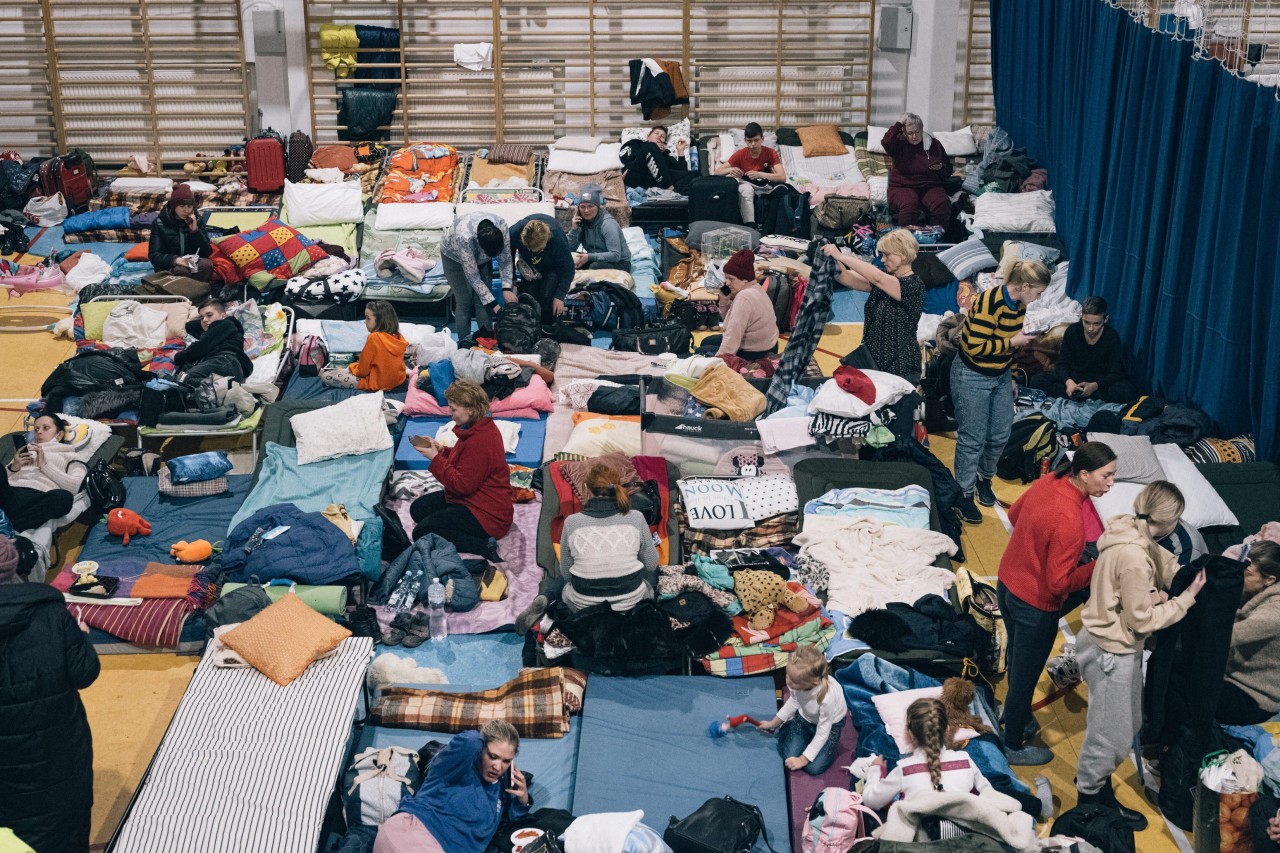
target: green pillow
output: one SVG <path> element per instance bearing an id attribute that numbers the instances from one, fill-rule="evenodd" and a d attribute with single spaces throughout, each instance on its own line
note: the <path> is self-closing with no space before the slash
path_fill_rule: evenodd
<path id="1" fill-rule="evenodd" d="M 100 301 L 81 304 L 80 309 L 84 322 L 84 334 L 86 340 L 101 341 L 103 337 L 103 328 L 105 320 L 113 309 L 121 302 L 118 301 Z"/>

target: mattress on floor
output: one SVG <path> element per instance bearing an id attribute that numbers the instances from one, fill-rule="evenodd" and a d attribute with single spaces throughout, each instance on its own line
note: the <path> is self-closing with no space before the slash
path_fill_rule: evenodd
<path id="1" fill-rule="evenodd" d="M 136 644 L 115 636 L 108 632 L 95 627 L 90 627 L 87 636 L 96 653 L 100 655 L 127 654 L 171 654 L 192 655 L 200 653 L 204 646 L 208 635 L 208 626 L 206 621 L 200 614 L 188 614 L 184 621 L 176 647 L 168 648 Z"/>
<path id="2" fill-rule="evenodd" d="M 535 809 L 556 808 L 573 812 L 575 775 L 580 753 L 579 744 L 583 726 L 579 718 L 570 716 L 570 731 L 561 739 L 522 739 L 515 763 L 520 770 L 533 775 L 533 784 L 530 789 Z M 408 729 L 365 726 L 358 732 L 355 744 L 355 755 L 372 745 L 378 747 L 399 746 L 416 751 L 432 740 L 447 744 L 454 734 Z M 495 684 L 473 686 L 457 685 L 431 685 L 431 689 L 453 692 L 491 689 Z M 348 767 L 344 779 L 344 790 L 349 789 L 353 774 Z"/>
<path id="3" fill-rule="evenodd" d="M 777 753 L 774 738 L 747 727 L 714 741 L 706 735 L 709 722 L 733 714 L 748 714 L 759 719 L 771 718 L 777 708 L 772 677 L 750 677 L 731 680 L 675 676 L 656 676 L 630 679 L 593 677 L 587 683 L 573 801 L 575 814 L 644 810 L 644 822 L 658 829 L 665 827 L 670 816 L 685 817 L 708 799 L 728 796 L 761 807 L 769 839 L 777 849 L 785 849 L 789 832 L 783 764 Z M 754 849 L 766 850 L 762 839 Z"/>
<path id="4" fill-rule="evenodd" d="M 304 376 L 295 371 L 290 378 L 281 397 L 282 400 L 317 401 L 333 404 L 366 393 L 357 389 L 335 388 L 327 386 L 316 376 Z M 384 393 L 384 398 L 397 400 L 403 403 L 406 397 L 406 391 Z"/>
<path id="5" fill-rule="evenodd" d="M 220 853 L 233 850 L 314 853 L 318 846 L 325 811 L 342 769 L 373 645 L 369 638 L 348 638 L 330 658 L 315 662 L 288 687 L 281 687 L 253 669 L 217 669 L 207 655 L 199 665 L 116 837 L 115 853 Z"/>
<path id="6" fill-rule="evenodd" d="M 521 425 L 520 437 L 515 452 L 506 454 L 507 463 L 538 469 L 542 464 L 546 433 L 546 416 L 537 419 L 505 418 L 496 415 L 495 420 L 505 420 Z M 407 419 L 405 427 L 396 449 L 395 464 L 396 469 L 415 470 L 426 470 L 430 463 L 409 441 L 410 437 L 424 435 L 434 438 L 438 429 L 451 421 L 447 418 L 423 418 L 416 417 Z"/>

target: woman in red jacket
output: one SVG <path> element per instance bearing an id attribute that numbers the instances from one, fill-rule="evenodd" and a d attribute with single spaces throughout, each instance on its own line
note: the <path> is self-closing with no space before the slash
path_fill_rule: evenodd
<path id="1" fill-rule="evenodd" d="M 1087 442 L 1077 449 L 1069 465 L 1037 481 L 1008 511 L 1013 530 L 998 570 L 998 599 L 1008 636 L 1007 691 L 1004 708 L 1006 755 L 1011 765 L 1041 765 L 1053 759 L 1050 749 L 1023 744 L 1033 720 L 1031 706 L 1033 691 L 1052 650 L 1060 619 L 1087 598 L 1094 562 L 1084 556 L 1086 541 L 1082 513 L 1086 501 L 1110 491 L 1117 467 L 1115 452 L 1101 442 Z"/>
<path id="2" fill-rule="evenodd" d="M 951 200 L 943 185 L 944 179 L 953 173 L 952 161 L 936 138 L 926 140 L 921 117 L 911 113 L 905 113 L 900 120 L 888 129 L 882 140 L 882 146 L 892 160 L 887 195 L 890 207 L 895 213 L 895 223 L 902 227 L 918 225 L 922 209 L 927 212 L 930 224 L 946 226 L 951 218 Z"/>
<path id="3" fill-rule="evenodd" d="M 455 427 L 456 446 L 446 448 L 428 436 L 413 436 L 409 441 L 430 461 L 429 472 L 443 485 L 443 491 L 430 493 L 415 500 L 410 509 L 414 524 L 413 539 L 434 533 L 455 545 L 458 551 L 485 556 L 492 562 L 498 562 L 497 540 L 507 535 L 512 523 L 514 510 L 510 484 L 510 476 L 502 436 L 489 414 L 489 399 L 481 386 L 473 381 L 459 380 L 450 385 L 445 395 Z"/>

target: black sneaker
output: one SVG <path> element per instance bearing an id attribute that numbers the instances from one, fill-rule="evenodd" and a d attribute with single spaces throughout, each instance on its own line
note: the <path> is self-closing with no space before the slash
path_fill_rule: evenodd
<path id="1" fill-rule="evenodd" d="M 991 480 L 987 478 L 978 477 L 976 481 L 975 495 L 977 502 L 983 506 L 990 507 L 994 506 L 997 500 L 991 485 Z"/>
<path id="2" fill-rule="evenodd" d="M 954 508 L 956 512 L 964 522 L 972 524 L 979 524 L 983 522 L 984 516 L 974 503 L 972 495 L 962 495 Z"/>
<path id="3" fill-rule="evenodd" d="M 381 631 L 375 611 L 371 606 L 362 604 L 355 607 L 348 616 L 348 626 L 355 637 L 366 637 L 381 639 Z"/>

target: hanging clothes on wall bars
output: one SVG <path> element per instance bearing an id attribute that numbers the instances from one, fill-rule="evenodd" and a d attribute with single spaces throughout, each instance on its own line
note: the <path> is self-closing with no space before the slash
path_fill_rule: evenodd
<path id="1" fill-rule="evenodd" d="M 647 120 L 663 118 L 670 114 L 672 105 L 689 104 L 689 93 L 679 62 L 646 58 L 630 60 L 630 103 L 641 105 L 643 117 Z"/>
<path id="2" fill-rule="evenodd" d="M 400 53 L 401 35 L 399 29 L 379 26 L 355 25 L 355 31 L 359 41 L 360 50 L 354 75 L 355 79 L 386 79 L 394 82 L 384 85 L 374 85 L 370 88 L 387 89 L 398 89 L 400 77 Z M 371 67 L 381 65 L 391 67 Z"/>

